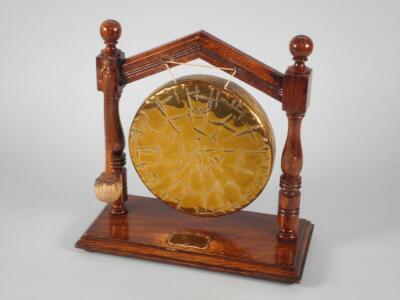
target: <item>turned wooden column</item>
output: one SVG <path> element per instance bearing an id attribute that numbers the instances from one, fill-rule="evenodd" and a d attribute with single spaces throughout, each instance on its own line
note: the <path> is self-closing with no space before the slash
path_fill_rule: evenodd
<path id="1" fill-rule="evenodd" d="M 311 38 L 300 35 L 293 38 L 290 43 L 289 47 L 295 61 L 294 65 L 289 66 L 284 76 L 283 85 L 282 109 L 286 112 L 288 120 L 288 130 L 287 137 L 282 156 L 281 162 L 282 174 L 280 178 L 279 207 L 278 210 L 278 222 L 279 228 L 278 237 L 283 240 L 296 240 L 299 220 L 301 178 L 300 174 L 303 162 L 303 158 L 301 140 L 301 123 L 306 111 L 308 105 L 312 71 L 304 65 L 313 49 L 313 44 Z"/>
<path id="2" fill-rule="evenodd" d="M 117 21 L 111 20 L 105 20 L 100 27 L 100 33 L 106 46 L 96 58 L 97 76 L 97 89 L 103 92 L 104 96 L 105 143 L 106 147 L 105 164 L 105 176 L 110 176 L 115 175 L 122 183 L 122 192 L 118 199 L 110 205 L 110 214 L 120 215 L 128 212 L 124 203 L 127 198 L 125 158 L 124 148 L 125 144 L 123 131 L 120 120 L 119 109 L 119 100 L 123 87 L 120 83 L 120 65 L 124 55 L 120 50 L 115 47 L 121 34 L 121 26 Z"/>

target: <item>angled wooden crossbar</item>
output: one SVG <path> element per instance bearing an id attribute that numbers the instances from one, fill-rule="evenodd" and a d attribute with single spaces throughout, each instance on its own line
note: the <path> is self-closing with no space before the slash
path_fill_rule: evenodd
<path id="1" fill-rule="evenodd" d="M 139 54 L 127 58 L 122 61 L 121 67 L 123 84 L 129 83 L 165 70 L 165 63 L 170 60 L 184 63 L 199 58 L 217 67 L 222 67 L 236 69 L 235 77 L 258 89 L 279 101 L 282 101 L 282 94 L 283 74 L 239 50 L 204 31 L 200 31 Z"/>

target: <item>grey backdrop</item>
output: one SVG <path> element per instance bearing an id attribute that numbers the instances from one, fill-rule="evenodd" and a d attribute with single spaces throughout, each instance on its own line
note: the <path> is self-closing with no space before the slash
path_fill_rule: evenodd
<path id="1" fill-rule="evenodd" d="M 0 299 L 242 299 L 398 299 L 399 287 L 399 176 L 400 158 L 399 109 L 400 1 L 394 1 L 256 1 L 9 1 L 1 0 L 0 19 L 0 162 Z M 95 57 L 103 46 L 98 33 L 99 24 L 108 17 L 121 21 L 123 31 L 119 46 L 129 56 L 203 28 L 282 72 L 292 62 L 287 45 L 294 35 L 304 33 L 312 37 L 315 47 L 308 63 L 314 70 L 311 104 L 303 125 L 304 162 L 301 216 L 311 220 L 316 225 L 301 285 L 290 285 L 144 261 L 84 252 L 72 246 L 104 205 L 95 200 L 91 185 L 102 170 L 104 160 L 102 98 L 95 85 Z M 153 89 L 171 78 L 167 71 L 125 87 L 121 103 L 122 121 L 126 131 L 138 106 Z M 282 150 L 286 129 L 286 120 L 279 103 L 245 84 L 238 82 L 258 99 L 268 113 L 276 135 L 278 156 Z M 269 184 L 261 197 L 246 209 L 276 213 L 280 169 L 277 161 Z M 129 188 L 131 193 L 150 195 L 138 178 L 128 160 Z M 176 76 L 209 71 L 198 68 L 181 67 L 174 69 Z M 211 71 L 225 78 L 226 73 Z"/>

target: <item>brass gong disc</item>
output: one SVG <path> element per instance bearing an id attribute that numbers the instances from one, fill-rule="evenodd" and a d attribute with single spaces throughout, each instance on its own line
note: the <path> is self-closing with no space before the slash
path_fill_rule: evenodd
<path id="1" fill-rule="evenodd" d="M 271 174 L 275 153 L 275 146 L 273 132 L 266 114 L 254 98 L 238 85 L 232 82 L 224 89 L 225 80 L 214 76 L 204 75 L 192 75 L 177 79 L 177 84 L 171 81 L 159 88 L 148 97 L 139 109 L 131 125 L 129 143 L 131 158 L 139 176 L 143 182 L 154 195 L 168 205 L 181 211 L 200 216 L 216 216 L 232 213 L 245 207 L 259 195 L 265 186 Z"/>

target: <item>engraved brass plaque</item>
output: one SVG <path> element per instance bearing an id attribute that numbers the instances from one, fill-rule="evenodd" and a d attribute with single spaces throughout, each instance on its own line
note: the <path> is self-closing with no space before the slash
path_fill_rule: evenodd
<path id="1" fill-rule="evenodd" d="M 169 238 L 167 242 L 168 244 L 177 246 L 188 247 L 196 248 L 201 249 L 206 249 L 209 245 L 211 238 L 208 236 L 197 233 L 172 233 Z"/>
<path id="2" fill-rule="evenodd" d="M 138 110 L 130 129 L 129 144 L 131 158 L 139 176 L 143 182 L 155 196 L 170 206 L 187 213 L 203 216 L 216 216 L 232 213 L 245 207 L 259 195 L 267 183 L 272 170 L 275 153 L 275 146 L 273 132 L 266 114 L 253 97 L 233 82 L 224 90 L 225 80 L 210 75 L 192 75 L 177 79 L 177 83 L 170 82 L 159 88 L 148 97 Z"/>

